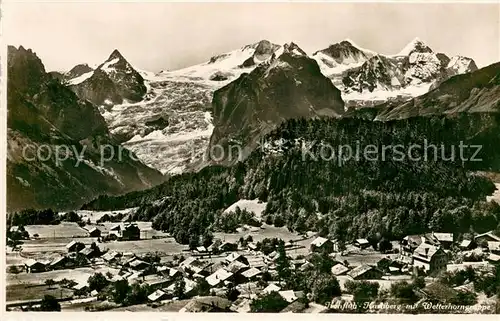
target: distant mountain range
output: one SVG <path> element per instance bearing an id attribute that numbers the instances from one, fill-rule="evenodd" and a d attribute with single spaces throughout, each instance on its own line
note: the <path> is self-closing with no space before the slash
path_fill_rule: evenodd
<path id="1" fill-rule="evenodd" d="M 131 66 L 117 51 L 95 69 L 86 65 L 78 65 L 64 75 L 65 80 L 79 96 L 92 101 L 98 105 L 114 137 L 136 153 L 143 162 L 165 173 L 179 173 L 204 166 L 206 162 L 201 161 L 207 150 L 210 139 L 213 143 L 239 138 L 232 135 L 224 137 L 230 127 L 237 128 L 236 124 L 223 120 L 212 112 L 217 102 L 212 107 L 212 97 L 215 91 L 224 87 L 245 74 L 249 74 L 258 66 L 280 56 L 284 50 L 284 46 L 263 40 L 235 50 L 213 56 L 204 63 L 177 70 L 157 73 L 145 72 Z M 359 46 L 349 39 L 336 43 L 309 55 L 296 44 L 295 52 L 316 62 L 323 76 L 327 77 L 340 92 L 345 111 L 350 108 L 371 107 L 388 102 L 398 104 L 425 93 L 453 75 L 471 72 L 478 68 L 471 58 L 459 56 L 449 58 L 446 54 L 436 53 L 417 37 L 395 55 L 383 55 Z M 124 81 L 127 71 L 132 72 L 129 83 L 120 94 L 116 94 L 115 85 Z M 270 128 L 277 125 L 268 119 L 260 119 L 249 128 L 262 128 L 263 123 L 271 124 Z M 121 76 L 115 80 L 98 70 L 109 69 L 108 65 L 116 68 L 110 72 Z M 278 113 L 280 121 L 295 116 Z M 118 56 L 119 64 L 112 65 Z M 115 105 L 120 99 L 126 103 Z M 141 101 L 137 101 L 140 94 L 144 97 Z M 145 94 L 142 84 L 148 88 Z M 214 137 L 210 138 L 215 127 Z M 101 90 L 107 87 L 111 90 Z"/>
<path id="2" fill-rule="evenodd" d="M 436 53 L 420 39 L 414 39 L 396 55 L 383 55 L 356 45 L 351 39 L 339 42 L 309 55 L 295 43 L 280 45 L 264 40 L 227 53 L 215 55 L 204 63 L 178 70 L 155 73 L 144 71 L 133 66 L 115 49 L 105 61 L 95 66 L 80 64 L 65 72 L 46 72 L 42 63 L 30 49 L 9 47 L 8 89 L 9 101 L 9 151 L 8 174 L 10 208 L 75 205 L 100 193 L 119 193 L 151 186 L 165 179 L 156 171 L 173 174 L 196 170 L 211 163 L 204 159 L 214 145 L 242 144 L 245 156 L 252 151 L 260 138 L 286 120 L 294 118 L 361 117 L 379 120 L 389 120 L 415 116 L 463 111 L 474 112 L 497 112 L 499 108 L 498 63 L 479 70 L 471 58 Z M 110 163 L 106 169 L 96 167 L 92 161 L 80 169 L 56 168 L 37 162 L 24 162 L 20 157 L 23 145 L 47 143 L 54 147 L 61 141 L 92 147 L 94 152 L 103 144 L 122 145 L 139 157 L 140 162 L 128 158 L 123 165 Z M 98 155 L 94 153 L 90 158 L 95 160 Z"/>

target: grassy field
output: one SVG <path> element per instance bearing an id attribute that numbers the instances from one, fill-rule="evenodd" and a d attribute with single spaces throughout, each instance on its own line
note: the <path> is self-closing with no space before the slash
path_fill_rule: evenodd
<path id="1" fill-rule="evenodd" d="M 132 252 L 138 255 L 143 254 L 150 252 L 158 252 L 167 255 L 179 254 L 188 249 L 188 245 L 182 245 L 178 243 L 172 238 L 165 238 L 161 239 L 154 239 L 131 241 L 114 242 L 102 243 L 101 246 L 102 248 L 120 252 Z"/>
<path id="2" fill-rule="evenodd" d="M 39 234 L 39 238 L 67 238 L 82 237 L 86 237 L 88 234 L 86 230 L 78 226 L 78 224 L 69 222 L 62 222 L 57 225 L 28 225 L 24 227 L 29 234 L 32 238 L 35 234 Z"/>
<path id="3" fill-rule="evenodd" d="M 73 240 L 81 242 L 87 245 L 97 241 L 97 238 L 91 238 L 87 237 L 85 238 L 62 238 L 50 239 L 28 240 L 24 241 L 22 245 L 22 256 L 44 256 L 51 253 L 67 253 L 66 245 Z"/>
<path id="4" fill-rule="evenodd" d="M 52 279 L 57 282 L 65 278 L 69 280 L 73 280 L 78 283 L 83 283 L 87 281 L 90 276 L 96 273 L 101 273 L 105 274 L 109 272 L 115 275 L 119 272 L 119 270 L 105 266 L 101 266 L 97 268 L 82 268 L 59 270 L 37 273 L 7 274 L 7 286 L 14 285 L 44 285 L 46 280 Z"/>
<path id="5" fill-rule="evenodd" d="M 58 286 L 36 285 L 17 284 L 13 285 L 7 285 L 6 290 L 6 296 L 7 302 L 25 300 L 31 300 L 42 299 L 46 295 L 51 295 L 57 298 L 64 298 L 73 296 L 73 291 L 65 288 L 61 288 Z"/>

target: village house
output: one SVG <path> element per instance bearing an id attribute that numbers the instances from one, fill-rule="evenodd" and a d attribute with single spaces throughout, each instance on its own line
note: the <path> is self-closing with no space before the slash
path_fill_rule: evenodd
<path id="1" fill-rule="evenodd" d="M 253 242 L 247 244 L 247 248 L 252 251 L 257 251 L 257 244 Z"/>
<path id="2" fill-rule="evenodd" d="M 248 268 L 249 266 L 237 260 L 235 260 L 229 264 L 225 269 L 230 272 L 234 274 L 236 274 Z"/>
<path id="3" fill-rule="evenodd" d="M 492 233 L 494 232 L 492 231 L 477 235 L 474 237 L 476 244 L 477 244 L 481 246 L 486 246 L 488 241 L 499 242 L 500 242 L 500 237 L 499 237 Z"/>
<path id="4" fill-rule="evenodd" d="M 300 298 L 304 297 L 304 295 L 303 291 L 298 291 L 289 290 L 285 291 L 280 291 L 278 292 L 281 297 L 289 303 L 293 303 L 294 302 Z"/>
<path id="5" fill-rule="evenodd" d="M 141 271 L 149 267 L 151 265 L 148 263 L 138 259 L 135 259 L 127 265 L 131 266 L 129 267 L 132 269 L 136 271 Z"/>
<path id="6" fill-rule="evenodd" d="M 101 235 L 101 230 L 96 227 L 93 227 L 87 230 L 88 232 L 89 237 L 100 237 Z"/>
<path id="7" fill-rule="evenodd" d="M 321 237 L 317 237 L 316 239 L 311 242 L 310 248 L 311 252 L 323 252 L 329 253 L 333 252 L 333 244 L 329 239 Z"/>
<path id="8" fill-rule="evenodd" d="M 28 259 L 24 264 L 26 272 L 29 273 L 33 273 L 42 272 L 46 271 L 46 264 L 42 263 L 42 262 L 31 259 Z"/>
<path id="9" fill-rule="evenodd" d="M 157 290 L 148 296 L 148 300 L 151 302 L 155 302 L 159 301 L 163 299 L 167 296 L 167 293 L 159 289 Z"/>
<path id="10" fill-rule="evenodd" d="M 403 238 L 400 244 L 400 253 L 404 256 L 412 257 L 415 250 L 417 248 L 423 243 L 426 243 L 432 245 L 439 246 L 439 242 L 435 236 L 431 233 L 421 235 L 409 235 Z"/>
<path id="11" fill-rule="evenodd" d="M 487 244 L 488 249 L 490 253 L 496 254 L 500 255 L 500 241 L 488 241 Z"/>
<path id="12" fill-rule="evenodd" d="M 121 255 L 117 252 L 116 251 L 112 251 L 104 254 L 101 258 L 108 263 L 113 263 L 117 262 Z"/>
<path id="13" fill-rule="evenodd" d="M 196 282 L 188 278 L 183 278 L 184 284 L 185 284 L 184 289 L 184 293 L 186 296 L 190 296 L 194 294 L 196 286 Z M 172 294 L 173 294 L 175 289 L 176 283 L 174 282 L 165 289 L 163 289 L 161 290 L 167 293 Z"/>
<path id="14" fill-rule="evenodd" d="M 230 280 L 233 275 L 233 273 L 229 272 L 222 268 L 216 271 L 212 274 L 210 276 L 206 277 L 206 280 L 211 287 L 215 287 Z"/>
<path id="15" fill-rule="evenodd" d="M 137 224 L 126 224 L 124 228 L 121 233 L 121 240 L 125 241 L 138 240 L 140 239 L 140 230 Z"/>
<path id="16" fill-rule="evenodd" d="M 282 289 L 279 286 L 273 283 L 272 283 L 267 286 L 267 287 L 263 289 L 263 293 L 270 294 L 268 293 L 274 292 L 278 292 Z"/>
<path id="17" fill-rule="evenodd" d="M 347 273 L 348 276 L 355 280 L 377 279 L 379 279 L 383 276 L 383 272 L 379 270 L 372 266 L 366 265 L 365 264 L 357 267 Z"/>
<path id="18" fill-rule="evenodd" d="M 121 232 L 121 226 L 120 224 L 116 224 L 112 226 L 109 230 L 111 233 L 111 231 L 114 232 Z"/>
<path id="19" fill-rule="evenodd" d="M 369 247 L 370 245 L 369 241 L 366 239 L 356 239 L 353 244 L 357 247 L 361 249 L 365 249 Z"/>
<path id="20" fill-rule="evenodd" d="M 491 263 L 492 264 L 496 265 L 500 263 L 500 255 L 495 255 L 497 254 L 490 253 L 487 258 L 487 261 Z"/>
<path id="21" fill-rule="evenodd" d="M 55 258 L 49 265 L 49 269 L 52 270 L 56 270 L 65 269 L 73 265 L 73 264 L 69 258 L 65 256 L 60 256 L 62 257 Z"/>
<path id="22" fill-rule="evenodd" d="M 475 245 L 475 240 L 474 242 L 470 240 L 466 239 L 465 239 L 459 244 L 459 248 L 463 251 L 473 249 Z"/>
<path id="23" fill-rule="evenodd" d="M 223 242 L 219 247 L 219 252 L 223 253 L 224 252 L 237 251 L 238 249 L 238 244 L 225 241 L 227 242 Z"/>
<path id="24" fill-rule="evenodd" d="M 198 253 L 203 255 L 204 254 L 208 254 L 208 252 L 207 248 L 206 248 L 203 246 L 199 246 L 197 247 L 196 247 L 195 251 Z"/>
<path id="25" fill-rule="evenodd" d="M 432 273 L 440 270 L 445 269 L 448 259 L 448 257 L 441 247 L 432 245 L 426 243 L 422 243 L 414 252 L 413 257 L 413 266 L 417 268 L 422 268 L 427 273 Z"/>
<path id="26" fill-rule="evenodd" d="M 339 263 L 335 265 L 331 268 L 331 273 L 335 276 L 339 276 L 344 274 L 348 272 L 349 270 L 350 269 L 340 263 Z"/>
<path id="27" fill-rule="evenodd" d="M 453 233 L 436 233 L 434 232 L 432 233 L 435 238 L 444 249 L 449 249 L 454 242 L 454 237 Z"/>
<path id="28" fill-rule="evenodd" d="M 73 240 L 74 241 L 72 241 L 66 245 L 66 248 L 68 252 L 78 252 L 85 248 L 85 246 L 82 242 L 78 242 Z"/>
<path id="29" fill-rule="evenodd" d="M 258 269 L 253 267 L 249 269 L 241 273 L 241 274 L 245 279 L 246 282 L 252 282 L 257 281 L 260 276 L 263 273 Z"/>
<path id="30" fill-rule="evenodd" d="M 246 265 L 248 265 L 249 264 L 248 259 L 244 256 L 236 252 L 233 252 L 226 256 L 225 260 L 229 263 L 231 263 L 235 261 L 238 261 Z"/>
<path id="31" fill-rule="evenodd" d="M 163 288 L 167 286 L 171 283 L 171 281 L 165 278 L 160 277 L 156 275 L 149 275 L 146 277 L 144 277 L 144 284 L 147 284 L 150 288 L 154 290 Z"/>

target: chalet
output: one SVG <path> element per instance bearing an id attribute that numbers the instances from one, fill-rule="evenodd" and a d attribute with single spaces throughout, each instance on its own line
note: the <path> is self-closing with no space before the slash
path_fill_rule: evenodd
<path id="1" fill-rule="evenodd" d="M 488 241 L 487 244 L 488 249 L 490 253 L 499 254 L 500 256 L 500 241 Z"/>
<path id="2" fill-rule="evenodd" d="M 226 256 L 225 260 L 229 263 L 231 263 L 235 261 L 238 261 L 246 265 L 250 264 L 249 263 L 247 258 L 236 252 L 232 252 L 232 253 L 227 256 Z"/>
<path id="3" fill-rule="evenodd" d="M 83 243 L 79 242 L 72 240 L 74 241 L 72 241 L 66 245 L 66 248 L 68 252 L 78 252 L 85 248 L 85 246 Z"/>
<path id="4" fill-rule="evenodd" d="M 419 268 L 423 268 L 426 273 L 430 273 L 441 270 L 446 268 L 446 264 L 448 260 L 448 257 L 441 247 L 423 243 L 414 251 L 413 258 L 413 266 Z"/>
<path id="5" fill-rule="evenodd" d="M 442 247 L 446 249 L 450 248 L 451 246 L 454 242 L 454 237 L 453 233 L 437 233 L 433 232 L 432 234 Z"/>
<path id="6" fill-rule="evenodd" d="M 357 280 L 368 279 L 379 279 L 383 276 L 383 272 L 379 270 L 372 266 L 366 265 L 360 265 L 347 273 L 347 275 L 353 279 Z"/>
<path id="7" fill-rule="evenodd" d="M 273 283 L 269 284 L 266 288 L 263 289 L 264 294 L 265 293 L 278 292 L 282 289 L 279 286 Z"/>
<path id="8" fill-rule="evenodd" d="M 368 248 L 370 245 L 369 241 L 366 239 L 358 239 L 354 241 L 354 246 L 359 247 L 357 248 L 363 249 Z"/>
<path id="9" fill-rule="evenodd" d="M 286 291 L 280 291 L 278 292 L 282 298 L 286 300 L 289 304 L 290 303 L 294 302 L 300 298 L 304 297 L 304 293 L 302 291 L 298 291 L 288 290 Z"/>
<path id="10" fill-rule="evenodd" d="M 89 237 L 100 237 L 101 235 L 101 230 L 96 227 L 95 227 L 88 229 L 88 233 Z"/>
<path id="11" fill-rule="evenodd" d="M 331 273 L 335 276 L 343 275 L 343 274 L 347 273 L 348 270 L 349 272 L 349 268 L 340 263 L 339 263 L 335 265 L 331 268 Z"/>
<path id="12" fill-rule="evenodd" d="M 316 239 L 311 242 L 311 248 L 310 248 L 312 252 L 321 252 L 325 251 L 325 252 L 329 253 L 333 252 L 333 244 L 329 239 L 321 237 L 317 237 Z"/>
<path id="13" fill-rule="evenodd" d="M 233 273 L 229 272 L 224 269 L 221 268 L 206 278 L 206 280 L 211 287 L 214 287 L 229 280 L 233 275 Z"/>
<path id="14" fill-rule="evenodd" d="M 31 259 L 28 259 L 24 264 L 26 272 L 29 273 L 33 273 L 42 272 L 46 271 L 46 264 L 42 263 L 42 262 Z"/>
<path id="15" fill-rule="evenodd" d="M 167 293 L 159 289 L 157 290 L 148 296 L 148 300 L 151 302 L 155 302 L 159 301 L 163 299 L 167 296 Z"/>
<path id="16" fill-rule="evenodd" d="M 476 243 L 481 246 L 485 246 L 486 245 L 488 241 L 498 242 L 500 241 L 500 237 L 499 237 L 492 233 L 494 232 L 492 231 L 481 234 L 477 235 L 476 234 L 475 239 Z"/>
<path id="17" fill-rule="evenodd" d="M 140 238 L 140 230 L 137 224 L 127 224 L 122 231 L 122 235 L 121 239 L 125 241 L 134 240 L 139 240 Z"/>
<path id="18" fill-rule="evenodd" d="M 242 276 L 249 282 L 256 281 L 262 272 L 258 269 L 253 267 L 241 273 Z"/>

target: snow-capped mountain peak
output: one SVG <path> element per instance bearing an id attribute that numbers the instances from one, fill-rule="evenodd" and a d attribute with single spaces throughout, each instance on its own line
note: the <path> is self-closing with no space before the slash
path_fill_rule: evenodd
<path id="1" fill-rule="evenodd" d="M 431 53 L 432 49 L 423 42 L 420 38 L 416 37 L 411 41 L 397 54 L 394 56 L 407 56 L 414 52 L 425 53 Z"/>
<path id="2" fill-rule="evenodd" d="M 283 51 L 290 54 L 294 56 L 307 56 L 306 52 L 301 49 L 298 45 L 293 42 L 291 42 L 283 45 Z"/>

